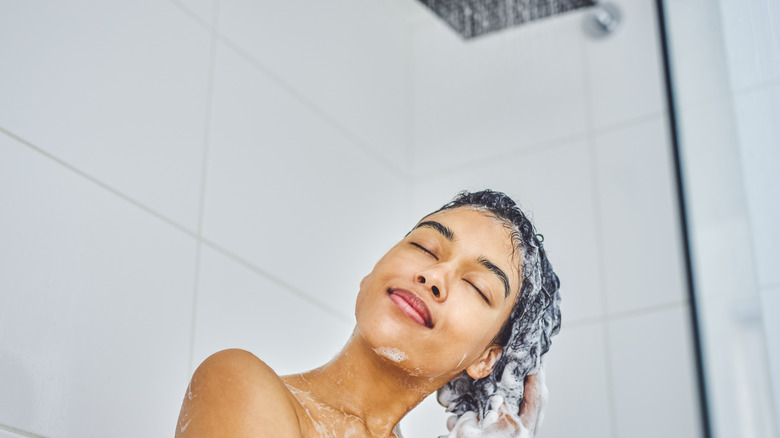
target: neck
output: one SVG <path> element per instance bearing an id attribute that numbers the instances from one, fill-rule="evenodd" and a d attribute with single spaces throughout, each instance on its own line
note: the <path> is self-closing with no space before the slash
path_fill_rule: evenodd
<path id="1" fill-rule="evenodd" d="M 354 417 L 364 424 L 371 436 L 391 436 L 393 429 L 406 414 L 426 397 L 450 379 L 446 377 L 432 378 L 414 376 L 412 372 L 403 368 L 402 363 L 396 363 L 371 348 L 356 329 L 352 336 L 342 351 L 329 363 L 319 368 L 302 374 L 289 376 L 285 378 L 287 384 L 305 393 L 318 403 L 325 406 L 328 410 L 340 412 L 349 417 Z"/>

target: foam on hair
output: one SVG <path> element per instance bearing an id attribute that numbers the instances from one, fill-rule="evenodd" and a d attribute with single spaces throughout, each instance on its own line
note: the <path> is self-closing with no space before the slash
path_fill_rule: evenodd
<path id="1" fill-rule="evenodd" d="M 559 285 L 559 280 L 548 260 L 540 238 L 531 222 L 511 198 L 503 193 L 489 190 L 478 192 L 462 192 L 452 201 L 442 207 L 439 211 L 462 207 L 474 208 L 503 221 L 510 230 L 516 248 L 521 251 L 522 269 L 522 282 L 518 298 L 505 325 L 496 338 L 496 342 L 503 347 L 503 352 L 492 373 L 487 377 L 475 380 L 464 372 L 438 390 L 438 402 L 459 417 L 470 410 L 484 419 L 491 407 L 489 401 L 493 396 L 500 395 L 510 412 L 519 412 L 519 406 L 523 398 L 524 380 L 526 376 L 533 373 L 541 365 L 541 358 L 550 348 L 552 335 L 559 333 L 561 323 Z"/>

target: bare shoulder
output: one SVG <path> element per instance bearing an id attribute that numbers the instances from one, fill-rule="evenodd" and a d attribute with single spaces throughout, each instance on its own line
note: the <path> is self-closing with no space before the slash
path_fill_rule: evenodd
<path id="1" fill-rule="evenodd" d="M 279 376 L 267 365 L 253 354 L 243 350 L 233 349 L 216 353 L 205 360 L 195 372 L 185 394 L 176 432 L 176 438 L 219 437 L 301 437 L 296 408 L 297 402 Z"/>

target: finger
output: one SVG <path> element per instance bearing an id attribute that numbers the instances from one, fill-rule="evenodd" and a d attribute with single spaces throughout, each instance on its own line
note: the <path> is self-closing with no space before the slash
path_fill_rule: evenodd
<path id="1" fill-rule="evenodd" d="M 521 422 L 529 431 L 534 432 L 542 423 L 544 416 L 544 410 L 548 397 L 548 393 L 545 381 L 545 368 L 541 365 L 534 374 L 526 376 L 524 384 L 524 396 L 520 411 Z"/>
<path id="2" fill-rule="evenodd" d="M 544 419 L 544 409 L 548 401 L 549 393 L 546 383 L 546 372 L 543 366 L 540 366 L 539 370 L 537 374 L 536 383 L 539 390 L 539 399 L 537 408 L 538 412 L 536 422 L 536 428 L 540 427 Z"/>

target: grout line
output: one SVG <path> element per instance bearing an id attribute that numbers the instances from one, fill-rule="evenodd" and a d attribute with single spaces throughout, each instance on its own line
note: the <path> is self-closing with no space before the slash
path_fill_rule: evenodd
<path id="1" fill-rule="evenodd" d="M 196 248 L 191 317 L 190 334 L 190 342 L 188 360 L 188 369 L 189 375 L 193 375 L 195 343 L 200 285 L 200 272 L 202 256 L 202 240 L 207 180 L 211 122 L 215 78 L 217 38 L 215 29 L 211 29 L 211 40 L 209 68 L 204 126 L 204 135 L 199 202 L 197 228 L 197 236 L 198 240 Z M 219 0 L 215 0 L 212 17 L 216 23 L 219 10 Z"/>
<path id="2" fill-rule="evenodd" d="M 593 128 L 592 118 L 588 110 L 587 121 L 588 128 L 584 131 L 576 134 L 541 141 L 522 148 L 497 153 L 437 169 L 423 175 L 413 175 L 412 182 L 416 183 L 428 181 L 464 171 L 477 169 L 491 165 L 498 161 L 510 160 L 547 151 L 557 147 L 561 147 L 583 139 L 590 141 L 595 137 L 646 123 L 664 117 L 666 110 L 659 110 L 619 122 L 606 125 L 597 129 Z"/>
<path id="3" fill-rule="evenodd" d="M 594 93 L 590 85 L 588 42 L 584 38 L 581 42 L 583 77 L 586 105 L 586 117 L 588 152 L 588 159 L 591 172 L 590 184 L 593 195 L 594 209 L 595 237 L 597 256 L 597 286 L 600 291 L 602 322 L 601 326 L 602 332 L 602 339 L 604 346 L 603 353 L 609 421 L 610 435 L 613 438 L 617 437 L 617 417 L 612 362 L 611 341 L 608 323 L 606 317 L 608 310 L 608 302 L 605 284 L 606 273 L 605 262 L 605 251 L 602 244 L 603 238 L 603 232 L 600 196 L 598 178 L 598 167 L 595 123 L 592 110 Z"/>
<path id="4" fill-rule="evenodd" d="M 318 300 L 306 293 L 269 272 L 247 261 L 215 243 L 204 238 L 201 239 L 203 244 L 220 253 L 273 283 L 285 289 L 289 292 L 310 303 L 316 306 L 322 310 L 341 320 L 351 323 L 354 321 L 351 318 L 325 303 Z"/>
<path id="5" fill-rule="evenodd" d="M 404 136 L 405 142 L 403 162 L 411 164 L 411 171 L 407 173 L 407 182 L 411 184 L 413 179 L 413 174 L 416 173 L 414 165 L 415 161 L 415 141 L 414 130 L 415 126 L 414 115 L 415 102 L 414 95 L 414 66 L 412 52 L 413 54 L 413 33 L 407 25 L 404 34 L 405 39 L 404 44 L 405 64 L 404 69 L 404 83 L 405 103 L 404 107 L 405 115 L 404 119 L 406 132 Z"/>
<path id="6" fill-rule="evenodd" d="M 11 426 L 0 424 L 0 430 L 15 434 L 23 437 L 36 438 L 44 438 L 44 436 L 25 431 Z"/>
<path id="7" fill-rule="evenodd" d="M 666 311 L 690 305 L 690 301 L 687 297 L 681 299 L 661 304 L 654 305 L 633 309 L 614 312 L 605 316 L 605 320 L 609 322 L 630 318 L 649 315 L 655 313 Z"/>
<path id="8" fill-rule="evenodd" d="M 0 126 L 0 132 L 46 157 L 113 194 L 139 208 L 189 236 L 197 238 L 197 234 L 183 226 L 157 212 L 151 208 L 145 205 L 92 176 L 48 152 Z"/>
<path id="9" fill-rule="evenodd" d="M 267 78 L 273 81 L 285 91 L 348 139 L 355 146 L 388 170 L 405 180 L 410 178 L 409 172 L 403 170 L 379 153 L 364 140 L 354 133 L 346 126 L 322 108 L 305 96 L 294 87 L 283 79 L 260 61 L 244 50 L 241 46 L 219 31 L 218 26 L 218 0 L 215 3 L 215 10 L 212 24 L 208 23 L 178 0 L 169 0 L 185 14 L 216 34 L 218 40 L 226 44 L 254 67 L 261 71 Z"/>
<path id="10" fill-rule="evenodd" d="M 284 80 L 261 62 L 242 48 L 239 45 L 217 30 L 216 32 L 218 39 L 247 61 L 269 79 L 276 83 L 279 87 L 321 119 L 341 134 L 354 146 L 391 172 L 404 179 L 408 178 L 407 172 L 395 165 L 369 145 L 369 143 L 365 141 L 321 107 L 312 101 Z"/>
<path id="11" fill-rule="evenodd" d="M 680 102 L 679 107 L 682 111 L 708 106 L 714 103 L 728 104 L 736 96 L 762 91 L 773 87 L 780 86 L 780 77 L 772 79 L 749 85 L 735 88 L 729 88 L 711 94 L 707 96 Z"/>
<path id="12" fill-rule="evenodd" d="M 196 239 L 199 244 L 205 244 L 217 250 L 228 257 L 296 295 L 308 301 L 322 310 L 341 319 L 351 323 L 352 319 L 324 303 L 320 302 L 293 286 L 288 284 L 261 268 L 252 264 L 215 243 L 207 240 L 196 233 L 169 219 L 137 201 L 64 161 L 5 129 L 0 126 L 0 132 L 28 147 L 34 151 L 56 162 L 71 171 L 93 183 L 178 230 L 187 235 Z"/>
<path id="13" fill-rule="evenodd" d="M 213 31 L 213 25 L 208 23 L 204 20 L 198 15 L 183 4 L 178 0 L 170 0 L 171 4 L 172 3 L 186 15 L 197 22 L 199 24 L 208 29 L 206 30 Z"/>
<path id="14" fill-rule="evenodd" d="M 594 317 L 588 317 L 577 319 L 571 320 L 569 323 L 568 320 L 564 320 L 561 330 L 565 330 L 583 327 L 592 325 L 601 324 L 605 323 L 605 318 L 601 316 L 596 316 Z"/>
<path id="15" fill-rule="evenodd" d="M 773 281 L 775 282 L 770 282 L 762 284 L 759 283 L 758 286 L 759 291 L 761 291 L 769 289 L 780 289 L 780 281 Z"/>
<path id="16" fill-rule="evenodd" d="M 576 134 L 538 142 L 521 149 L 516 149 L 500 152 L 487 156 L 482 156 L 465 162 L 444 167 L 428 172 L 424 175 L 413 175 L 413 182 L 418 183 L 436 179 L 451 174 L 469 170 L 473 170 L 491 165 L 498 161 L 504 161 L 541 152 L 548 151 L 552 148 L 563 146 L 584 138 L 586 132 Z"/>
<path id="17" fill-rule="evenodd" d="M 641 316 L 645 316 L 678 308 L 691 304 L 687 298 L 683 299 L 661 304 L 654 305 L 628 310 L 611 313 L 601 317 L 597 316 L 578 319 L 568 323 L 564 327 L 568 329 L 580 327 L 602 323 L 606 323 L 619 320 Z"/>
<path id="18" fill-rule="evenodd" d="M 416 202 L 415 190 L 416 182 L 414 176 L 416 172 L 416 151 L 414 110 L 416 106 L 416 101 L 414 98 L 414 74 L 415 68 L 413 52 L 414 40 L 415 31 L 407 24 L 404 27 L 404 54 L 405 58 L 404 77 L 405 105 L 404 107 L 405 115 L 404 119 L 406 131 L 404 137 L 405 141 L 404 154 L 402 158 L 402 162 L 409 163 L 409 170 L 406 174 L 405 199 L 405 206 L 406 218 L 411 221 L 414 221 L 414 209 Z"/>
<path id="19" fill-rule="evenodd" d="M 593 128 L 593 133 L 596 135 L 602 135 L 613 132 L 643 124 L 657 119 L 662 118 L 668 114 L 666 108 L 621 121 L 609 124 L 597 128 Z"/>

